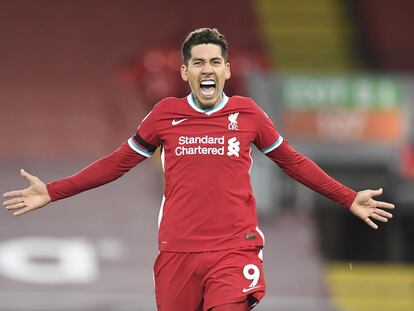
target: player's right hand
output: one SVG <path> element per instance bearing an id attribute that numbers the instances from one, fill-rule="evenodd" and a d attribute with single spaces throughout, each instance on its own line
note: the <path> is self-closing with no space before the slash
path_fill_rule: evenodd
<path id="1" fill-rule="evenodd" d="M 30 211 L 40 208 L 46 205 L 52 201 L 49 195 L 45 184 L 37 177 L 32 175 L 21 169 L 20 174 L 29 181 L 30 185 L 28 188 L 22 190 L 18 190 L 7 192 L 3 194 L 4 197 L 9 199 L 3 202 L 3 206 L 9 210 L 16 210 L 12 215 L 18 216 Z"/>

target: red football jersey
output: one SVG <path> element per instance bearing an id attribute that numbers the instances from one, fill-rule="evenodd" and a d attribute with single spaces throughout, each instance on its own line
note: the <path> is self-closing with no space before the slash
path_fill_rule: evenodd
<path id="1" fill-rule="evenodd" d="M 136 134 L 128 140 L 129 146 L 139 154 L 150 157 L 157 147 L 161 145 L 161 155 L 165 178 L 165 190 L 159 217 L 159 250 L 164 251 L 177 251 L 194 252 L 235 248 L 239 247 L 263 245 L 264 237 L 258 226 L 255 201 L 250 181 L 250 172 L 252 164 L 251 151 L 252 143 L 265 153 L 272 151 L 282 143 L 283 139 L 277 131 L 273 123 L 252 99 L 238 96 L 228 97 L 224 93 L 221 103 L 208 110 L 200 109 L 191 94 L 186 98 L 167 98 L 157 103 L 141 123 Z"/>

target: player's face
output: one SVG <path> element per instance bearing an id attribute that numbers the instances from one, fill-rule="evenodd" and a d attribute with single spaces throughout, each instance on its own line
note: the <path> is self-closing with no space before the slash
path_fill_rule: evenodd
<path id="1" fill-rule="evenodd" d="M 197 101 L 203 108 L 208 108 L 212 107 L 220 102 L 225 81 L 230 78 L 230 64 L 225 62 L 221 52 L 221 48 L 219 45 L 211 44 L 200 44 L 192 47 L 191 52 L 191 57 L 187 65 L 182 65 L 181 70 L 181 75 L 184 81 L 188 82 Z"/>

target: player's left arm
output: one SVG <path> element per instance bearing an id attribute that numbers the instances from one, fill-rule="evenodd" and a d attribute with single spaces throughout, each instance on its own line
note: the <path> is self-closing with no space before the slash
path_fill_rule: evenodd
<path id="1" fill-rule="evenodd" d="M 356 192 L 337 181 L 321 169 L 317 164 L 294 149 L 284 140 L 277 148 L 265 154 L 279 166 L 290 176 L 313 190 L 331 199 L 336 202 L 349 208 L 352 213 L 361 219 L 374 229 L 378 229 L 378 225 L 373 222 L 373 220 L 384 222 L 388 222 L 388 219 L 392 218 L 392 214 L 383 209 L 393 209 L 394 205 L 389 203 L 375 200 L 374 197 L 381 195 L 383 191 L 382 189 L 374 190 L 365 190 Z"/>
<path id="2" fill-rule="evenodd" d="M 257 105 L 254 101 L 249 101 L 254 112 L 256 128 L 256 134 L 254 140 L 255 145 L 290 176 L 311 189 L 350 209 L 352 213 L 363 220 L 374 229 L 379 228 L 372 220 L 387 222 L 393 215 L 383 209 L 393 209 L 395 205 L 375 200 L 374 197 L 378 196 L 382 193 L 382 189 L 374 190 L 365 190 L 356 192 L 337 181 L 326 173 L 314 162 L 297 151 L 288 144 L 278 132 L 275 126 L 269 117 Z"/>

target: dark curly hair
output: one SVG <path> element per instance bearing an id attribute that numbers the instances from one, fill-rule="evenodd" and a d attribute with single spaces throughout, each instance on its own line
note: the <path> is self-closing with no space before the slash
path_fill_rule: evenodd
<path id="1" fill-rule="evenodd" d="M 227 63 L 228 53 L 228 44 L 224 36 L 215 28 L 199 28 L 189 33 L 184 41 L 182 45 L 182 57 L 185 64 L 188 65 L 188 61 L 190 60 L 191 56 L 191 50 L 193 46 L 201 44 L 215 44 L 220 46 L 223 58 Z"/>

